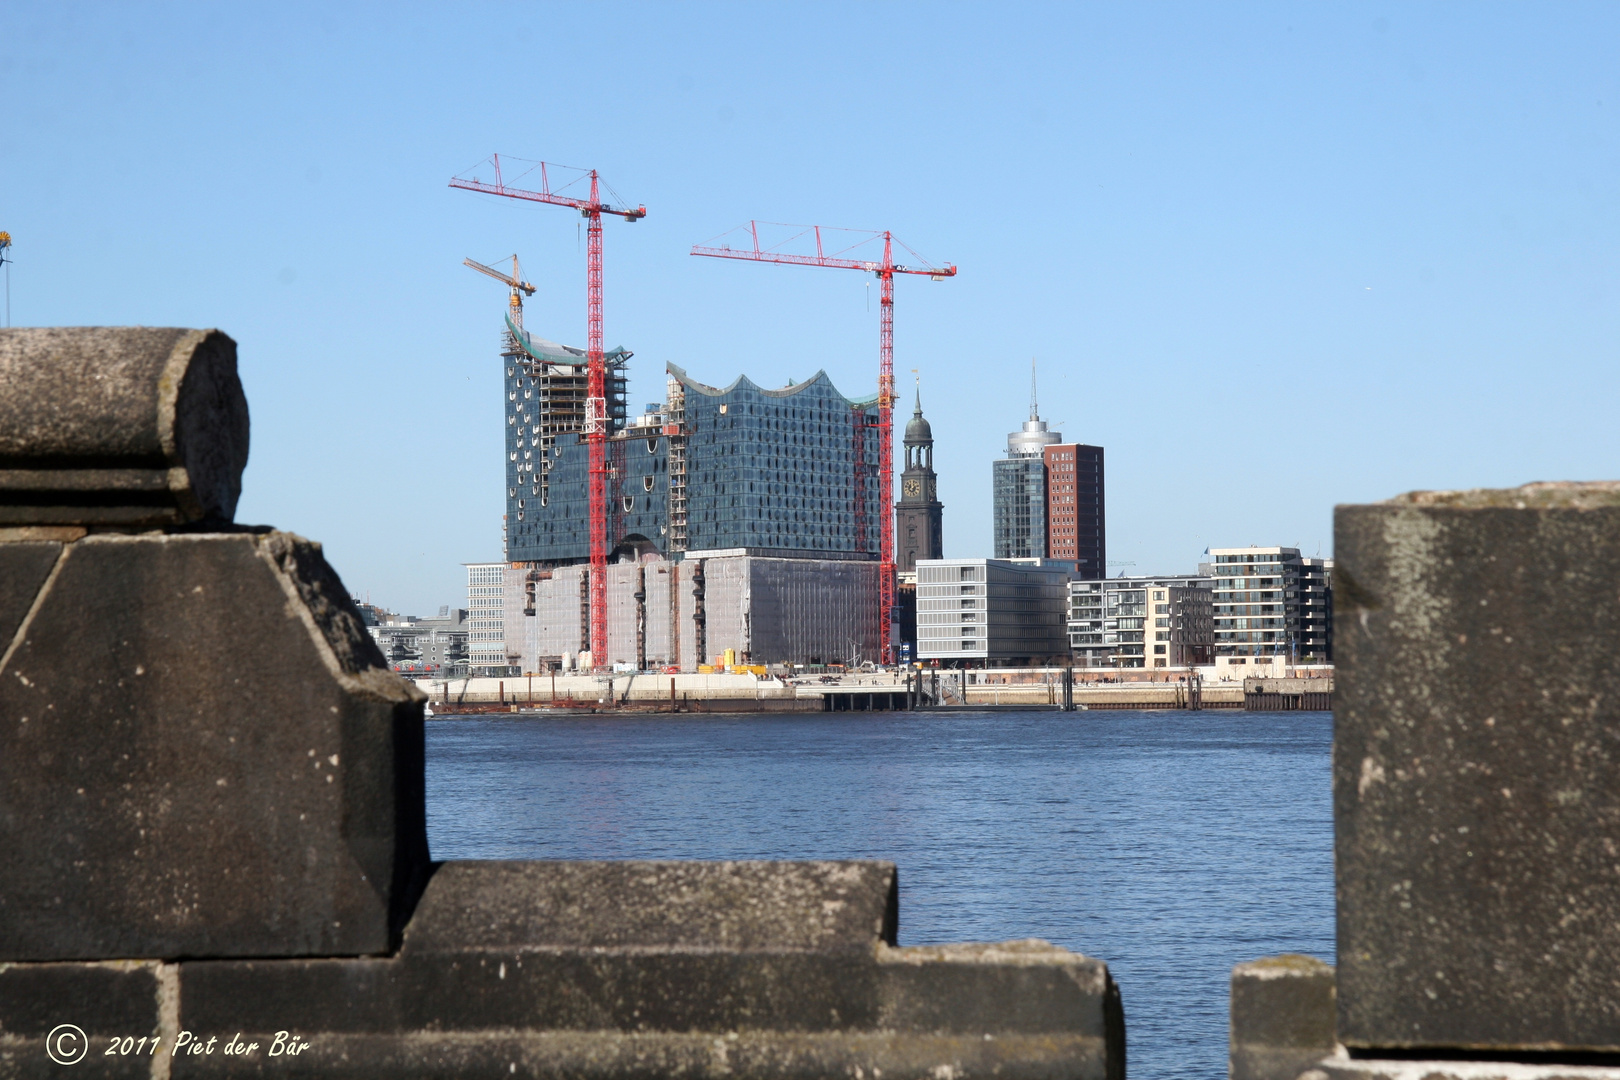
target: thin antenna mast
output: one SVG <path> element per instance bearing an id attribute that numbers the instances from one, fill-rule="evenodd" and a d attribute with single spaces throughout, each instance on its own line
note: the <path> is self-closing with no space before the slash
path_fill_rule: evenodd
<path id="1" fill-rule="evenodd" d="M 1032 356 L 1031 365 L 1031 387 L 1030 410 L 1030 420 L 1034 421 L 1039 419 L 1038 414 L 1038 403 L 1036 377 L 1036 359 Z"/>

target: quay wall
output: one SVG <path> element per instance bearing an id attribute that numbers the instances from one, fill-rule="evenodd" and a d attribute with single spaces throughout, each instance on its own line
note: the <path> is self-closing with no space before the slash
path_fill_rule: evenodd
<path id="1" fill-rule="evenodd" d="M 416 681 L 435 715 L 452 714 L 458 710 L 485 711 L 492 706 L 530 708 L 625 705 L 651 707 L 674 705 L 678 708 L 720 702 L 736 705 L 757 701 L 762 712 L 785 708 L 821 709 L 821 696 L 854 692 L 901 693 L 905 688 L 905 681 L 873 677 L 830 684 L 795 684 L 774 678 L 761 679 L 750 674 L 646 674 L 529 676 Z M 1176 684 L 1118 684 L 1074 687 L 1075 702 L 1091 709 L 1187 709 L 1187 688 Z M 942 694 L 945 704 L 992 707 L 999 706 L 1057 707 L 1063 698 L 1061 684 L 967 685 L 963 702 L 961 688 Z M 1241 685 L 1204 686 L 1200 702 L 1205 709 L 1243 709 L 1249 699 Z M 932 686 L 925 673 L 924 690 Z"/>

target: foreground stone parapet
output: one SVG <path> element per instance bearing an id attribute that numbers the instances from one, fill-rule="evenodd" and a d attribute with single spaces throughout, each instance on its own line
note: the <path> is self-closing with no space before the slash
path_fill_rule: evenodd
<path id="1" fill-rule="evenodd" d="M 1316 1064 L 1299 1075 L 1298 1080 L 1620 1080 L 1620 1068 L 1613 1065 L 1545 1062 L 1444 1060 L 1353 1059 L 1341 1052 Z"/>
<path id="2" fill-rule="evenodd" d="M 1335 986 L 1333 966 L 1304 955 L 1289 954 L 1236 965 L 1231 976 L 1229 1077 L 1233 1080 L 1294 1080 L 1305 1069 L 1335 1050 Z"/>
<path id="3" fill-rule="evenodd" d="M 511 863 L 447 863 L 434 874 L 396 956 L 346 959 L 196 960 L 116 971 L 92 965 L 28 964 L 0 967 L 0 1032 L 0 1053 L 32 1072 L 48 1072 L 39 1046 L 48 1016 L 5 1016 L 5 1003 L 29 989 L 49 999 L 75 981 L 76 1013 L 101 1025 L 87 1034 L 105 1046 L 111 1024 L 168 1030 L 171 1047 L 183 1031 L 259 1044 L 256 1054 L 201 1053 L 172 1059 L 174 1075 L 280 1075 L 293 1063 L 269 1052 L 279 1031 L 308 1044 L 295 1061 L 300 1074 L 370 1076 L 767 1076 L 1010 1077 L 1124 1077 L 1124 1028 L 1119 994 L 1104 964 L 1041 942 L 897 948 L 892 944 L 896 876 L 892 864 L 865 862 L 759 863 Z M 118 1061 L 87 1064 L 117 1072 Z"/>
<path id="4" fill-rule="evenodd" d="M 0 676 L 0 847 L 9 859 L 0 883 L 0 960 L 167 959 L 190 956 L 279 956 L 383 953 L 392 949 L 428 870 L 423 803 L 422 695 L 390 672 L 317 546 L 286 533 L 92 535 L 70 543 L 0 543 Z"/>
<path id="5" fill-rule="evenodd" d="M 1538 484 L 1509 491 L 1419 493 L 1379 505 L 1339 507 L 1336 519 L 1336 636 L 1339 671 L 1334 762 L 1338 919 L 1338 1038 L 1356 1057 L 1456 1059 L 1482 1055 L 1532 1062 L 1620 1052 L 1620 625 L 1620 484 Z"/>
<path id="6" fill-rule="evenodd" d="M 0 527 L 36 526 L 136 527 L 233 520 L 248 454 L 249 422 L 246 400 L 237 375 L 235 342 L 215 329 L 127 328 L 41 328 L 0 330 Z"/>

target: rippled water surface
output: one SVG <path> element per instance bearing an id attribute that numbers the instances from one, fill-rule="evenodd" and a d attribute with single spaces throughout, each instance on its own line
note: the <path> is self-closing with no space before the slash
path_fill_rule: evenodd
<path id="1" fill-rule="evenodd" d="M 899 864 L 901 944 L 1041 937 L 1108 962 L 1123 991 L 1132 1078 L 1225 1077 L 1228 972 L 1235 962 L 1289 950 L 1333 960 L 1331 814 L 1329 783 L 1330 713 L 1096 712 L 1067 713 L 867 714 L 434 721 L 427 728 L 429 833 L 434 858 L 883 858 Z"/>

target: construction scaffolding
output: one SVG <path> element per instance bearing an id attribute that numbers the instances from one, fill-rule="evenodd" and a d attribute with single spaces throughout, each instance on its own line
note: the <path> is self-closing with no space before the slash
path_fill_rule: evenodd
<path id="1" fill-rule="evenodd" d="M 667 420 L 665 431 L 668 441 L 668 549 L 671 553 L 685 551 L 688 544 L 688 486 L 686 407 L 685 386 L 680 380 L 671 376 L 668 380 L 667 397 Z"/>
<path id="2" fill-rule="evenodd" d="M 689 671 L 717 661 L 729 648 L 739 663 L 857 663 L 877 660 L 883 644 L 875 632 L 875 587 L 880 565 L 872 561 L 773 558 L 734 554 L 700 555 L 676 563 L 652 554 L 609 564 L 606 575 L 607 646 L 603 656 L 592 656 L 586 666 L 631 665 L 638 671 L 673 666 Z M 513 566 L 508 577 L 509 608 L 522 610 L 521 631 L 512 634 L 509 651 L 524 671 L 544 671 L 557 664 L 572 669 L 589 648 L 587 589 L 589 566 L 581 564 L 542 571 Z"/>
<path id="3" fill-rule="evenodd" d="M 549 497 L 549 473 L 556 460 L 555 446 L 560 435 L 583 435 L 586 431 L 590 379 L 585 351 L 532 336 L 507 315 L 502 353 L 507 364 L 509 380 L 517 378 L 508 392 L 511 425 L 517 427 L 517 447 L 538 455 L 524 460 L 538 465 L 526 472 L 531 495 L 540 498 L 543 506 Z M 608 425 L 611 434 L 624 428 L 627 414 L 627 363 L 634 353 L 621 348 L 604 354 Z"/>

